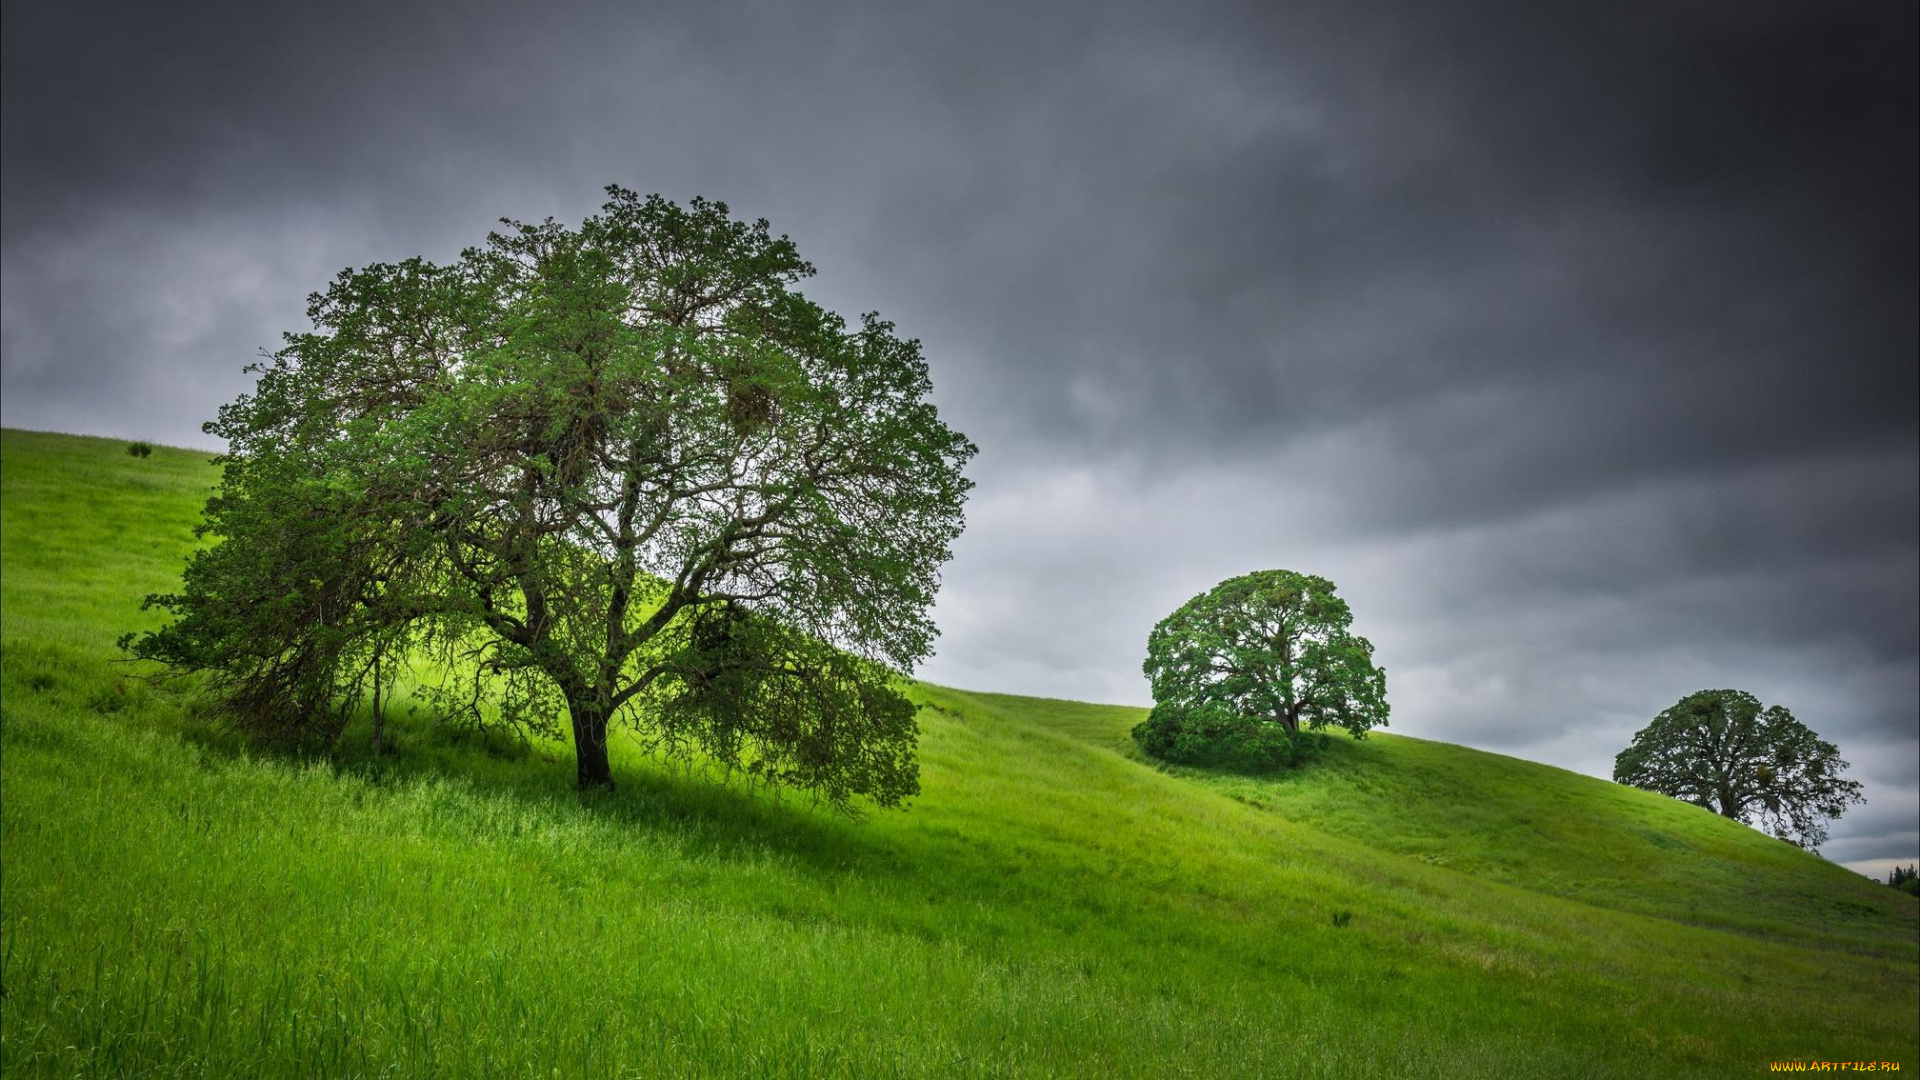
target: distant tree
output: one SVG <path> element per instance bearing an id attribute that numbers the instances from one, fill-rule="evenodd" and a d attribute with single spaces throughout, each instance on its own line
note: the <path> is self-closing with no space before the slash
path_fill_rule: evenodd
<path id="1" fill-rule="evenodd" d="M 1707 690 L 1691 694 L 1660 714 L 1616 757 L 1615 782 L 1664 793 L 1746 823 L 1757 823 L 1775 836 L 1814 850 L 1828 837 L 1827 822 L 1841 815 L 1848 805 L 1862 802 L 1859 784 L 1840 776 L 1847 767 L 1833 744 L 1822 740 L 1781 706 L 1764 707 L 1752 694 L 1737 690 Z"/>
<path id="2" fill-rule="evenodd" d="M 1912 895 L 1920 896 L 1920 869 L 1911 864 L 1907 868 L 1894 867 L 1889 876 L 1888 884 L 1894 888 Z"/>
<path id="3" fill-rule="evenodd" d="M 609 784 L 608 728 L 626 723 L 664 753 L 692 753 L 767 782 L 808 789 L 843 809 L 858 795 L 889 806 L 917 790 L 914 710 L 891 681 L 931 651 L 930 607 L 970 486 L 961 471 L 976 449 L 937 416 L 920 347 L 871 314 L 853 329 L 790 287 L 812 271 L 787 240 L 699 198 L 684 206 L 610 187 L 608 203 L 577 228 L 513 223 L 446 267 L 416 259 L 344 272 L 308 306 L 313 326 L 260 366 L 257 386 L 205 427 L 229 446 L 202 531 L 225 539 L 191 557 L 181 592 L 148 599 L 174 616 L 162 629 L 125 640 L 135 655 L 209 675 L 236 716 L 294 737 L 336 738 L 348 709 L 405 666 L 382 657 L 437 657 L 459 679 L 438 693 L 445 712 L 551 729 L 565 710 L 583 787 Z"/>
<path id="4" fill-rule="evenodd" d="M 147 458 L 152 454 L 153 448 L 151 444 L 143 441 L 135 441 L 127 445 L 126 452 L 131 456 L 138 458 Z"/>
<path id="5" fill-rule="evenodd" d="M 1150 632 L 1144 669 L 1157 705 L 1133 734 L 1150 754 L 1173 761 L 1270 769 L 1294 760 L 1301 731 L 1339 726 L 1358 737 L 1388 721 L 1384 671 L 1372 663 L 1373 648 L 1365 638 L 1350 634 L 1351 612 L 1328 579 L 1284 570 L 1267 570 L 1232 578 L 1197 596 L 1163 620 Z"/>

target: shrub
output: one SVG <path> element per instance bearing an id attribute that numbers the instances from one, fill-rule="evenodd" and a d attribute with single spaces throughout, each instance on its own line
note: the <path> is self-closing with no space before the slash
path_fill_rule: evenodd
<path id="1" fill-rule="evenodd" d="M 1295 742 L 1280 724 L 1237 716 L 1227 704 L 1207 701 L 1192 707 L 1170 702 L 1156 706 L 1147 720 L 1133 729 L 1133 735 L 1150 756 L 1175 763 L 1226 768 L 1251 772 L 1271 772 L 1295 761 Z"/>
<path id="2" fill-rule="evenodd" d="M 127 445 L 127 453 L 131 456 L 144 459 L 151 455 L 153 448 L 150 443 L 143 441 L 135 441 Z"/>

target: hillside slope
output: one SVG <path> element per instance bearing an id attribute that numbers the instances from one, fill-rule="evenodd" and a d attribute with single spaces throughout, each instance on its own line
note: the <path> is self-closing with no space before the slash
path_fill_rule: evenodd
<path id="1" fill-rule="evenodd" d="M 1765 1071 L 1770 1059 L 1884 1060 L 1919 1069 L 1920 962 L 1914 900 L 1690 806 L 1526 762 L 1403 737 L 1336 742 L 1316 768 L 1269 781 L 1158 769 L 1138 759 L 1124 736 L 1139 710 L 920 687 L 924 794 L 907 810 L 852 822 L 668 769 L 623 745 L 612 796 L 575 796 L 564 747 L 462 739 L 417 716 L 396 719 L 400 754 L 371 762 L 356 731 L 334 761 L 294 762 L 251 754 L 196 721 L 193 699 L 132 677 L 111 641 L 144 621 L 137 597 L 174 581 L 211 474 L 205 455 L 166 450 L 137 461 L 117 442 L 7 431 L 0 442 L 0 1063 L 7 1075 L 804 1076 L 1723 1076 Z"/>
<path id="2" fill-rule="evenodd" d="M 1236 776 L 1172 767 L 1165 770 L 1252 806 L 1391 853 L 1529 890 L 1601 906 L 1760 936 L 1913 960 L 1918 950 L 1910 926 L 1890 935 L 1888 917 L 1905 909 L 1898 898 L 1852 871 L 1686 803 L 1542 764 L 1433 741 L 1374 731 L 1364 742 L 1335 735 L 1313 766 L 1275 778 Z M 968 693 L 969 701 L 1011 712 L 1150 765 L 1129 736 L 1147 710 Z"/>

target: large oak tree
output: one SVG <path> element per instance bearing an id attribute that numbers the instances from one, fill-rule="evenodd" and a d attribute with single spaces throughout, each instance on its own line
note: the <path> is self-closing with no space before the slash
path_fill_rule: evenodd
<path id="1" fill-rule="evenodd" d="M 1388 721 L 1384 671 L 1373 663 L 1371 642 L 1350 632 L 1351 611 L 1326 578 L 1276 568 L 1232 578 L 1189 600 L 1151 630 L 1144 667 L 1157 707 L 1134 732 L 1151 753 L 1169 760 L 1271 767 L 1292 759 L 1295 737 L 1305 728 L 1341 727 L 1358 737 Z"/>
<path id="2" fill-rule="evenodd" d="M 1614 778 L 1617 782 L 1667 794 L 1748 824 L 1756 823 L 1774 835 L 1807 848 L 1817 848 L 1828 836 L 1827 823 L 1861 800 L 1861 785 L 1841 776 L 1847 767 L 1834 744 L 1824 741 L 1780 705 L 1763 707 L 1755 696 L 1742 690 L 1696 691 L 1662 712 L 1616 756 Z"/>
<path id="3" fill-rule="evenodd" d="M 309 302 L 313 331 L 293 335 L 258 371 L 258 384 L 205 427 L 227 442 L 222 479 L 202 529 L 221 540 L 191 558 L 180 593 L 152 598 L 173 620 L 127 642 L 136 655 L 210 676 L 236 716 L 295 736 L 335 737 L 354 703 L 391 686 L 399 660 L 435 657 L 456 677 L 439 692 L 450 711 L 543 726 L 565 710 L 583 786 L 609 784 L 608 729 L 625 722 L 665 752 L 694 751 L 769 782 L 805 788 L 844 808 L 858 794 L 888 806 L 917 790 L 913 709 L 891 682 L 931 652 L 936 576 L 961 528 L 971 444 L 937 416 L 920 348 L 873 314 L 851 327 L 792 288 L 812 271 L 787 240 L 699 198 L 684 206 L 614 188 L 603 210 L 577 227 L 512 222 L 448 266 L 417 259 L 347 271 Z"/>

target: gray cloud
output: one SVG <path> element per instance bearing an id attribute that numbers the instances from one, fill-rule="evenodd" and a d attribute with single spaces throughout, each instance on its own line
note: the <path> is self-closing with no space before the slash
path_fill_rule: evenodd
<path id="1" fill-rule="evenodd" d="M 1686 691 L 1735 684 L 1790 707 L 1850 755 L 1873 800 L 1839 823 L 1829 853 L 1859 866 L 1919 857 L 1920 408 L 1914 7 L 1887 3 L 1424 4 L 1372 1 L 1278 6 L 621 4 L 15 5 L 5 8 L 5 125 L 0 127 L 0 413 L 8 424 L 205 443 L 198 424 L 247 384 L 239 369 L 300 322 L 304 296 L 342 266 L 419 254 L 447 259 L 502 216 L 579 218 L 608 181 L 676 197 L 710 194 L 791 234 L 822 271 L 809 291 L 845 313 L 878 308 L 926 343 L 942 405 L 981 446 L 976 502 L 939 606 L 944 645 L 926 675 L 968 686 L 1142 702 L 1138 657 L 1152 622 L 1220 577 L 1276 564 L 1327 573 L 1342 585 L 1389 668 L 1397 728 L 1604 773 L 1631 732 Z"/>

